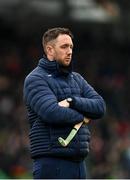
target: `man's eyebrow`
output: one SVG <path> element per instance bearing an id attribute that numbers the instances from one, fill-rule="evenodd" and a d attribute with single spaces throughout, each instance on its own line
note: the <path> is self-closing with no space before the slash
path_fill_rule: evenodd
<path id="1" fill-rule="evenodd" d="M 60 45 L 63 46 L 69 46 L 73 47 L 74 45 L 73 44 L 65 43 Z"/>

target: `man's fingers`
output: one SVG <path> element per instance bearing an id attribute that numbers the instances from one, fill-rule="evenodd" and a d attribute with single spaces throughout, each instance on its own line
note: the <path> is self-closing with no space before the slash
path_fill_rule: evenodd
<path id="1" fill-rule="evenodd" d="M 65 100 L 67 99 L 60 101 L 58 104 L 59 106 L 64 107 L 69 107 L 69 103 Z"/>

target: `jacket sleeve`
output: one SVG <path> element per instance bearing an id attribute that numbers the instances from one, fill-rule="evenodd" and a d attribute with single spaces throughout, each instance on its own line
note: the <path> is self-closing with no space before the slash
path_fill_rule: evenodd
<path id="1" fill-rule="evenodd" d="M 59 106 L 58 103 L 57 99 L 53 92 L 49 87 L 46 81 L 42 78 L 37 76 L 33 76 L 31 75 L 25 79 L 24 86 L 24 100 L 26 104 L 27 105 L 31 107 L 31 108 L 44 122 L 52 124 L 57 124 L 61 125 L 66 124 L 75 124 L 80 122 L 83 121 L 84 117 L 82 114 L 77 111 L 73 109 Z"/>
<path id="2" fill-rule="evenodd" d="M 77 80 L 80 85 L 82 93 L 81 92 L 82 96 L 80 97 L 78 97 L 72 96 L 73 101 L 72 108 L 76 109 L 77 110 L 86 116 L 86 117 L 94 119 L 98 119 L 103 117 L 106 111 L 106 105 L 104 99 L 96 92 L 92 86 L 88 84 L 86 80 L 79 74 L 76 73 L 77 79 Z"/>

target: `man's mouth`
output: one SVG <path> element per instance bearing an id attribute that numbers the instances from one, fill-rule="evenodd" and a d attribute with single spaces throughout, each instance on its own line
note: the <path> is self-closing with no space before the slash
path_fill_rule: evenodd
<path id="1" fill-rule="evenodd" d="M 66 57 L 68 58 L 64 58 L 67 60 L 71 60 L 71 57 Z"/>

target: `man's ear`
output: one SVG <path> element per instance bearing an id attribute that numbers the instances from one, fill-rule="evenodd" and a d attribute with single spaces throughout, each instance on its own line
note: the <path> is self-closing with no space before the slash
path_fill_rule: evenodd
<path id="1" fill-rule="evenodd" d="M 46 48 L 47 54 L 52 56 L 54 52 L 54 50 L 52 46 L 51 45 L 47 45 Z"/>

